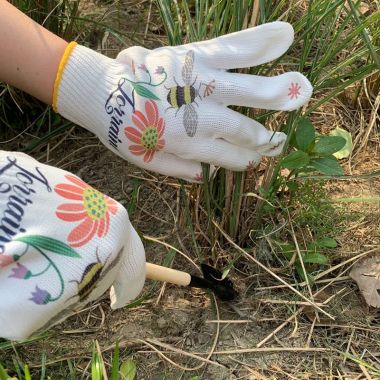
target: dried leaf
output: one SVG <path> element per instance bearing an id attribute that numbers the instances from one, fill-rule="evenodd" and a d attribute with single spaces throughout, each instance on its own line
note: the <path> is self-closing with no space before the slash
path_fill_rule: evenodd
<path id="1" fill-rule="evenodd" d="M 304 307 L 304 313 L 308 319 L 312 322 L 313 322 L 315 317 L 318 316 L 318 323 L 329 324 L 331 324 L 335 322 L 329 318 L 321 313 L 317 313 L 315 308 L 313 306 L 309 305 Z M 322 303 L 326 301 L 330 296 L 326 291 L 320 291 L 314 298 L 314 302 L 318 303 Z"/>
<path id="2" fill-rule="evenodd" d="M 379 308 L 380 306 L 380 254 L 360 261 L 354 265 L 350 273 L 350 277 L 356 281 L 358 285 L 360 290 L 364 297 L 368 305 Z"/>

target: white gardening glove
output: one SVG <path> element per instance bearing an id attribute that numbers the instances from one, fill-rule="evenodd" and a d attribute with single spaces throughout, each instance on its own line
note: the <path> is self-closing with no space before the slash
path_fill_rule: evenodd
<path id="1" fill-rule="evenodd" d="M 89 302 L 98 298 L 111 286 L 111 308 L 120 308 L 138 295 L 142 288 L 145 280 L 145 253 L 140 239 L 130 223 L 127 212 L 122 205 L 91 187 L 69 172 L 42 164 L 30 157 L 20 153 L 0 151 L 0 337 L 15 340 L 25 339 L 35 333 L 39 332 L 64 319 Z"/>
<path id="2" fill-rule="evenodd" d="M 140 47 L 131 47 L 121 52 L 115 61 L 82 46 L 70 44 L 62 60 L 56 81 L 53 106 L 63 116 L 95 133 L 106 146 L 125 159 L 143 168 L 193 181 L 201 181 L 201 161 L 239 171 L 258 164 L 263 155 L 274 156 L 280 154 L 286 137 L 284 133 L 274 133 L 265 129 L 261 124 L 228 108 L 229 104 L 277 110 L 293 110 L 299 108 L 309 100 L 312 93 L 312 86 L 304 76 L 297 72 L 290 72 L 274 77 L 265 77 L 227 72 L 228 69 L 250 67 L 270 61 L 284 54 L 293 41 L 293 30 L 290 24 L 283 22 L 273 22 L 210 40 L 173 47 L 166 47 L 150 50 Z"/>

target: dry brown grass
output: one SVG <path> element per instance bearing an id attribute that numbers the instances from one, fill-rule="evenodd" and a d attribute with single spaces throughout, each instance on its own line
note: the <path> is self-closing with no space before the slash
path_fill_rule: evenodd
<path id="1" fill-rule="evenodd" d="M 135 307 L 111 312 L 106 296 L 55 328 L 52 336 L 28 345 L 0 351 L 1 359 L 16 354 L 37 372 L 41 352 L 47 352 L 47 371 L 53 379 L 67 378 L 67 358 L 72 361 L 80 378 L 89 378 L 89 366 L 93 341 L 98 340 L 108 368 L 115 340 L 119 339 L 122 357 L 132 356 L 138 367 L 137 379 L 189 379 L 197 374 L 202 379 L 378 379 L 369 366 L 380 369 L 380 317 L 378 311 L 367 307 L 353 282 L 348 276 L 349 268 L 359 259 L 380 250 L 380 209 L 378 203 L 350 203 L 337 205 L 341 210 L 335 233 L 338 246 L 329 257 L 329 265 L 317 275 L 315 285 L 297 280 L 292 266 L 279 256 L 274 240 L 293 239 L 301 251 L 312 236 L 310 229 L 293 223 L 300 210 L 289 207 L 289 214 L 275 212 L 266 218 L 267 228 L 255 241 L 249 240 L 249 230 L 258 195 L 242 199 L 241 244 L 237 246 L 215 220 L 217 233 L 212 239 L 207 233 L 205 213 L 199 202 L 200 186 L 184 185 L 184 192 L 189 200 L 196 246 L 189 228 L 179 182 L 136 168 L 112 154 L 88 133 L 76 127 L 42 146 L 31 154 L 41 161 L 73 172 L 89 183 L 127 206 L 131 203 L 134 186 L 139 187 L 135 211 L 131 216 L 133 225 L 144 235 L 148 261 L 159 263 L 169 254 L 171 245 L 179 251 L 170 265 L 195 273 L 198 269 L 194 264 L 207 259 L 219 268 L 236 259 L 231 276 L 240 294 L 236 302 L 219 302 L 211 295 L 199 290 L 191 290 L 168 285 L 146 283 L 146 299 Z M 379 96 L 370 91 L 376 78 L 361 84 L 360 96 L 353 99 L 349 92 L 333 100 L 313 114 L 313 122 L 321 134 L 339 126 L 351 132 L 354 140 L 354 152 L 344 163 L 345 173 L 353 175 L 374 172 L 380 169 L 378 122 Z M 123 29 L 123 20 L 132 21 L 136 30 L 128 44 L 136 41 L 155 47 L 164 38 L 156 10 L 149 11 L 150 1 L 121 1 L 112 6 L 88 1 L 81 11 L 93 12 L 105 22 L 116 23 L 117 27 Z M 347 197 L 380 197 L 380 181 L 378 177 L 326 182 L 325 187 L 327 199 Z M 121 45 L 113 34 L 94 35 L 94 45 L 113 57 Z M 245 185 L 254 195 L 258 181 L 269 163 L 264 163 L 260 170 L 247 176 Z M 17 149 L 31 136 L 25 133 L 7 142 L 7 149 Z"/>

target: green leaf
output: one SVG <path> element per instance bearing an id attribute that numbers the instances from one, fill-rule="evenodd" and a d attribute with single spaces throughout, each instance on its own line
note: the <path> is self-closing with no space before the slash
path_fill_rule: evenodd
<path id="1" fill-rule="evenodd" d="M 141 184 L 140 185 L 140 180 L 136 178 L 132 178 L 132 192 L 130 197 L 131 197 L 129 202 L 127 212 L 128 210 L 128 215 L 132 218 L 133 215 L 137 207 L 138 202 L 139 192 Z"/>
<path id="2" fill-rule="evenodd" d="M 308 252 L 303 256 L 303 260 L 304 264 L 320 264 L 322 265 L 327 263 L 327 258 L 325 255 L 315 252 Z"/>
<path id="3" fill-rule="evenodd" d="M 58 240 L 46 236 L 36 235 L 29 235 L 25 236 L 21 236 L 13 240 L 23 242 L 26 244 L 42 249 L 62 255 L 76 258 L 80 258 L 80 255 L 72 248 L 66 244 Z"/>
<path id="4" fill-rule="evenodd" d="M 200 380 L 199 376 L 191 376 L 193 377 L 189 378 L 189 380 Z"/>
<path id="5" fill-rule="evenodd" d="M 309 163 L 310 159 L 309 155 L 306 153 L 302 151 L 297 151 L 291 153 L 287 156 L 282 159 L 281 165 L 286 168 L 291 169 L 299 169 L 305 166 Z"/>
<path id="6" fill-rule="evenodd" d="M 302 118 L 299 122 L 296 132 L 296 139 L 297 147 L 301 150 L 307 152 L 308 150 L 312 145 L 315 139 L 315 129 L 313 125 L 310 120 L 306 118 Z"/>
<path id="7" fill-rule="evenodd" d="M 132 359 L 128 359 L 128 360 L 122 363 L 120 367 L 120 373 L 125 377 L 122 379 L 127 380 L 134 380 L 136 375 L 137 369 L 136 371 L 136 366 Z"/>
<path id="8" fill-rule="evenodd" d="M 337 246 L 337 242 L 335 239 L 327 237 L 316 241 L 316 245 L 320 247 L 331 248 L 336 248 Z"/>
<path id="9" fill-rule="evenodd" d="M 222 275 L 221 280 L 223 280 L 228 276 L 231 269 L 231 266 L 228 266 L 228 267 L 224 269 Z"/>
<path id="10" fill-rule="evenodd" d="M 8 380 L 10 376 L 7 374 L 3 366 L 0 363 L 0 380 Z"/>
<path id="11" fill-rule="evenodd" d="M 338 159 L 349 157 L 353 149 L 352 136 L 349 132 L 339 127 L 338 127 L 336 128 L 330 132 L 330 135 L 334 136 L 338 136 L 344 138 L 346 142 L 346 143 L 343 148 L 333 154 Z"/>
<path id="12" fill-rule="evenodd" d="M 119 372 L 118 374 L 119 366 L 119 347 L 118 340 L 116 340 L 115 348 L 113 353 L 112 360 L 112 368 L 111 373 L 110 380 L 119 380 Z"/>
<path id="13" fill-rule="evenodd" d="M 290 191 L 297 191 L 299 187 L 299 184 L 295 181 L 288 181 L 287 180 L 286 185 Z"/>
<path id="14" fill-rule="evenodd" d="M 159 98 L 148 89 L 142 85 L 138 83 L 132 83 L 132 85 L 137 94 L 141 96 L 149 99 L 160 100 L 160 98 Z"/>
<path id="15" fill-rule="evenodd" d="M 317 141 L 314 148 L 314 152 L 322 156 L 327 156 L 331 155 L 336 152 L 340 151 L 345 145 L 346 144 L 346 140 L 342 137 L 338 136 L 321 136 Z"/>
<path id="16" fill-rule="evenodd" d="M 328 157 L 324 157 L 313 159 L 310 163 L 311 166 L 320 172 L 327 175 L 343 175 L 343 170 L 334 156 L 330 156 Z"/>

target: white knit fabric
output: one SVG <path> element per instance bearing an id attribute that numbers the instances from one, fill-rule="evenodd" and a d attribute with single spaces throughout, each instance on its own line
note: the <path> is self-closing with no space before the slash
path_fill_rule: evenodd
<path id="1" fill-rule="evenodd" d="M 130 223 L 127 212 L 121 204 L 97 191 L 73 175 L 68 172 L 42 164 L 28 156 L 20 153 L 0 151 L 0 337 L 15 340 L 24 339 L 57 323 L 100 296 L 111 286 L 111 307 L 116 308 L 122 307 L 140 293 L 145 280 L 145 253 L 140 239 Z"/>
<path id="2" fill-rule="evenodd" d="M 286 52 L 293 40 L 293 30 L 290 24 L 282 22 L 273 22 L 211 40 L 174 47 L 166 47 L 150 50 L 140 47 L 131 47 L 121 52 L 115 61 L 82 46 L 74 47 L 64 70 L 58 91 L 57 110 L 65 117 L 95 133 L 105 145 L 122 157 L 143 168 L 193 181 L 201 181 L 201 161 L 239 171 L 258 165 L 262 155 L 274 156 L 280 154 L 286 137 L 284 133 L 274 133 L 266 129 L 259 123 L 228 108 L 229 104 L 286 111 L 299 108 L 309 100 L 312 93 L 312 86 L 304 76 L 297 72 L 290 72 L 274 77 L 265 77 L 227 72 L 231 69 L 255 66 L 274 59 Z"/>

